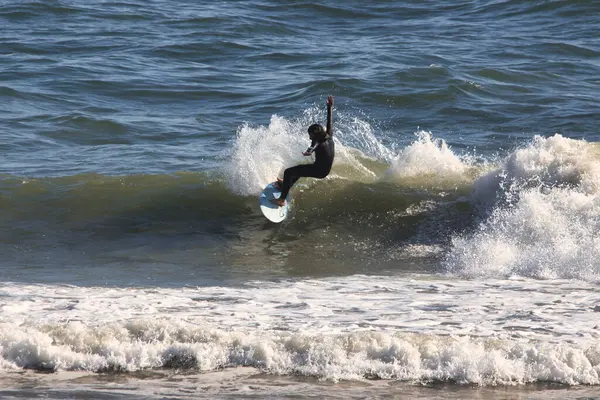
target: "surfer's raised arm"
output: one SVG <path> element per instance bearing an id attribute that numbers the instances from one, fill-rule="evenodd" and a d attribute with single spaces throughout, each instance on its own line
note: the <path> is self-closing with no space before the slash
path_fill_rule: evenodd
<path id="1" fill-rule="evenodd" d="M 332 126 L 332 111 L 334 103 L 334 99 L 333 96 L 329 95 L 326 102 L 327 106 L 327 121 L 326 132 L 329 137 L 332 137 L 333 133 Z"/>
<path id="2" fill-rule="evenodd" d="M 311 139 L 311 144 L 302 154 L 306 156 L 310 156 L 316 149 L 319 145 L 328 139 L 331 138 L 333 133 L 332 128 L 332 110 L 334 102 L 333 96 L 329 95 L 326 102 L 327 108 L 327 124 L 325 129 L 319 124 L 315 124 L 311 125 L 308 129 L 309 135 Z"/>

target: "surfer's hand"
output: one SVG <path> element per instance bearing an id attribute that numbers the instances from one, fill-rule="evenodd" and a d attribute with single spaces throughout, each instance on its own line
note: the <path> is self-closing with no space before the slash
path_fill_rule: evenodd
<path id="1" fill-rule="evenodd" d="M 334 104 L 334 99 L 332 95 L 329 95 L 326 102 L 327 107 L 328 107 L 332 108 Z"/>
<path id="2" fill-rule="evenodd" d="M 301 153 L 303 154 L 301 155 L 308 156 L 309 156 L 313 153 L 306 151 Z"/>

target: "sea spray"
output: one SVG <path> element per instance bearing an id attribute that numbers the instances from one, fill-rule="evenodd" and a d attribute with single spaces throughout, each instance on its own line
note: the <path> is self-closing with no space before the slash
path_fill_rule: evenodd
<path id="1" fill-rule="evenodd" d="M 284 170 L 294 165 L 313 162 L 315 157 L 306 157 L 301 154 L 310 143 L 306 129 L 313 122 L 323 122 L 325 118 L 321 109 L 313 107 L 306 110 L 300 118 L 290 120 L 273 114 L 268 126 L 253 126 L 246 124 L 239 127 L 233 143 L 229 160 L 224 169 L 228 185 L 234 193 L 242 195 L 257 195 L 269 183 L 282 176 Z M 354 116 L 335 112 L 334 117 L 334 139 L 336 143 L 336 156 L 332 176 L 344 177 L 351 176 L 354 180 L 366 177 L 373 179 L 377 177 L 371 165 L 372 161 L 387 162 L 392 159 L 391 150 L 387 149 L 376 136 L 370 124 Z"/>
<path id="2" fill-rule="evenodd" d="M 598 200 L 600 173 L 600 160 L 587 142 L 556 135 L 548 138 L 536 137 L 531 144 L 515 151 L 508 156 L 499 169 L 488 174 L 475 181 L 473 195 L 480 208 L 481 222 L 474 232 L 458 234 L 453 238 L 452 248 L 446 260 L 447 271 L 468 277 L 483 276 L 504 276 L 517 275 L 547 279 L 572 278 L 593 281 L 600 279 L 600 240 L 597 234 L 600 229 L 600 204 Z"/>
<path id="3" fill-rule="evenodd" d="M 226 169 L 226 176 L 229 186 L 234 193 L 245 195 L 254 195 L 260 193 L 263 187 L 274 180 L 281 173 L 284 168 L 302 160 L 300 152 L 293 150 L 302 148 L 306 141 L 301 135 L 300 127 L 279 116 L 272 116 L 269 126 L 252 127 L 246 124 L 239 128 L 233 147 L 230 161 Z"/>
<path id="4" fill-rule="evenodd" d="M 385 180 L 389 181 L 406 183 L 415 180 L 431 186 L 439 186 L 464 185 L 471 182 L 474 164 L 472 158 L 454 153 L 449 145 L 442 139 L 433 137 L 431 132 L 419 131 L 415 133 L 416 140 L 406 147 L 400 150 L 394 158 L 390 167 L 386 173 Z"/>

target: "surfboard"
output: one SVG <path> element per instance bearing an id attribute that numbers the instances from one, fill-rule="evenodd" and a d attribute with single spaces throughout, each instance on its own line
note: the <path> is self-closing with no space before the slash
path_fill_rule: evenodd
<path id="1" fill-rule="evenodd" d="M 260 208 L 265 217 L 272 222 L 277 223 L 281 222 L 287 217 L 291 198 L 289 194 L 286 199 L 286 205 L 279 207 L 269 201 L 272 199 L 280 198 L 281 191 L 274 186 L 275 182 L 273 182 L 266 186 L 259 197 L 259 202 Z"/>

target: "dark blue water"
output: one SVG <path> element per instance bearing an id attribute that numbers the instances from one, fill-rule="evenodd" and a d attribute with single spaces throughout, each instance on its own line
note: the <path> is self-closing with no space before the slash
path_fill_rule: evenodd
<path id="1" fill-rule="evenodd" d="M 163 173 L 220 168 L 219 157 L 243 122 L 265 124 L 273 113 L 293 119 L 330 92 L 336 96 L 338 109 L 370 121 L 378 136 L 403 145 L 418 126 L 458 146 L 477 145 L 486 149 L 505 147 L 535 134 L 550 135 L 558 132 L 571 137 L 597 139 L 597 95 L 599 64 L 598 5 L 594 2 L 563 1 L 401 2 L 280 2 L 220 2 L 208 5 L 191 2 L 153 2 L 8 1 L 1 4 L 0 81 L 3 172 L 23 176 L 59 176 L 87 172 L 118 174 L 135 173 Z"/>

